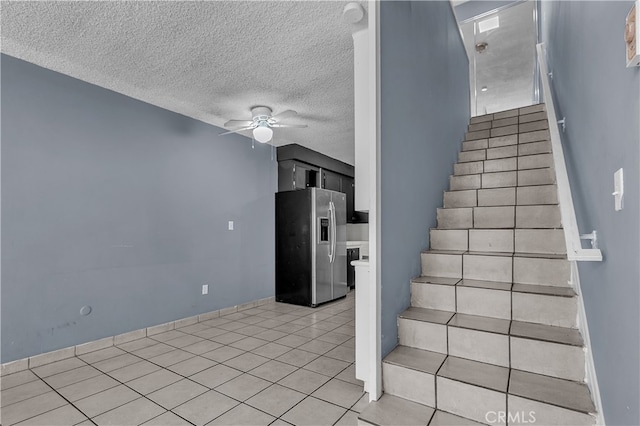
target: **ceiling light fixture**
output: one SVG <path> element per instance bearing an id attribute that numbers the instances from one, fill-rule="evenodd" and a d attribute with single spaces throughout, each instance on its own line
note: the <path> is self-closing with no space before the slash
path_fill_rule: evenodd
<path id="1" fill-rule="evenodd" d="M 255 140 L 261 143 L 267 143 L 272 139 L 273 135 L 273 130 L 271 129 L 266 121 L 259 123 L 258 127 L 254 128 L 252 133 Z"/>
<path id="2" fill-rule="evenodd" d="M 483 86 L 481 89 L 482 92 L 486 92 L 488 90 L 487 86 Z"/>
<path id="3" fill-rule="evenodd" d="M 493 17 L 485 20 L 478 23 L 478 29 L 479 33 L 483 33 L 494 29 L 499 28 L 499 16 L 497 15 Z"/>

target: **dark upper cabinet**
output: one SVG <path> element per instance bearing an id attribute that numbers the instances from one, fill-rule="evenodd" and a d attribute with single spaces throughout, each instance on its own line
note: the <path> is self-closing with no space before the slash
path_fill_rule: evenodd
<path id="1" fill-rule="evenodd" d="M 300 162 L 292 160 L 278 162 L 278 192 L 303 189 L 310 187 L 320 186 L 317 183 L 318 180 L 319 168 Z"/>
<path id="2" fill-rule="evenodd" d="M 368 213 L 354 211 L 355 201 L 355 190 L 353 174 L 353 167 L 318 153 L 296 145 L 278 147 L 278 192 L 304 189 L 310 187 L 319 187 L 345 193 L 347 201 L 347 223 L 368 223 Z"/>
<path id="3" fill-rule="evenodd" d="M 340 192 L 344 192 L 342 186 L 343 176 L 339 174 L 330 171 L 322 170 L 322 188 L 326 189 Z"/>

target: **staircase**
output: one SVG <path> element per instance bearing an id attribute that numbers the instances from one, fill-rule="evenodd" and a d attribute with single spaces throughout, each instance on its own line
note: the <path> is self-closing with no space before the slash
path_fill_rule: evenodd
<path id="1" fill-rule="evenodd" d="M 569 284 L 570 274 L 557 197 L 547 118 L 544 103 L 533 106 L 472 118 L 450 180 L 450 191 L 444 193 L 444 208 L 437 210 L 437 228 L 430 230 L 430 250 L 421 253 L 422 275 L 411 281 L 411 306 L 398 316 L 399 344 L 382 362 L 384 396 L 363 410 L 359 417 L 359 424 L 432 425 L 504 424 L 513 425 L 595 425 L 594 405 L 585 380 L 585 349 L 577 321 L 578 297 Z"/>

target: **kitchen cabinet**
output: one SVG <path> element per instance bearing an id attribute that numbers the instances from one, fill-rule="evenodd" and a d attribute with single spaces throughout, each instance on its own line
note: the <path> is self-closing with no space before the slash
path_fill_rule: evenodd
<path id="1" fill-rule="evenodd" d="M 343 178 L 340 174 L 325 170 L 322 170 L 322 188 L 326 189 L 340 192 L 344 192 L 342 185 Z"/>
<path id="2" fill-rule="evenodd" d="M 298 145 L 293 144 L 279 147 L 277 151 L 278 159 L 278 192 L 305 189 L 311 187 L 317 187 L 345 193 L 347 202 L 347 223 L 368 223 L 368 213 L 355 211 L 355 199 L 356 193 L 353 174 L 353 167 L 344 163 Z"/>
<path id="3" fill-rule="evenodd" d="M 303 189 L 310 187 L 317 187 L 317 176 L 319 172 L 319 168 L 304 163 L 291 160 L 278 162 L 278 192 Z"/>

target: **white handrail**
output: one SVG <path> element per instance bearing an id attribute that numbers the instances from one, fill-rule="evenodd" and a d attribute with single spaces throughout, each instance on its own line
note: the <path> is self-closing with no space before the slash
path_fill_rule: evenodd
<path id="1" fill-rule="evenodd" d="M 538 60 L 548 119 L 556 179 L 558 198 L 567 251 L 567 258 L 571 261 L 602 261 L 602 253 L 598 248 L 583 249 L 577 223 L 569 180 L 566 167 L 552 94 L 546 59 L 544 52 L 544 43 L 539 43 L 537 47 Z"/>

